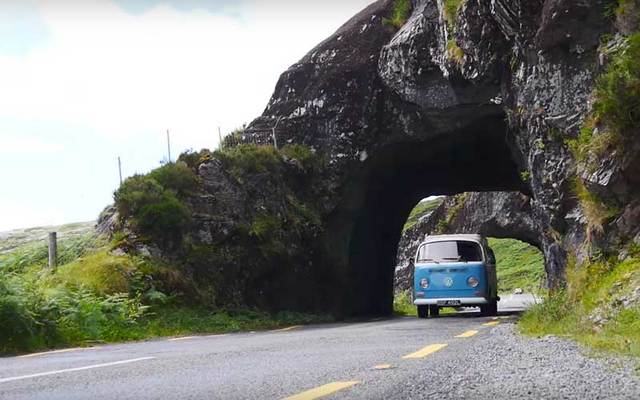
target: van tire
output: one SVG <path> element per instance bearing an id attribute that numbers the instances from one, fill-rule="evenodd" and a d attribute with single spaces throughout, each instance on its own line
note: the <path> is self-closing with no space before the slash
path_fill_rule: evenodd
<path id="1" fill-rule="evenodd" d="M 488 316 L 488 305 L 480 305 L 479 308 L 480 308 L 480 312 L 481 316 Z"/>
<path id="2" fill-rule="evenodd" d="M 429 311 L 432 317 L 436 317 L 439 316 L 439 307 L 436 305 L 430 305 L 429 307 Z"/>
<path id="3" fill-rule="evenodd" d="M 488 315 L 493 316 L 497 316 L 498 312 L 498 310 L 497 301 L 495 300 L 488 305 Z"/>
<path id="4" fill-rule="evenodd" d="M 428 313 L 429 309 L 428 306 L 424 305 L 421 305 L 417 306 L 417 312 L 418 318 L 423 319 L 428 318 Z"/>

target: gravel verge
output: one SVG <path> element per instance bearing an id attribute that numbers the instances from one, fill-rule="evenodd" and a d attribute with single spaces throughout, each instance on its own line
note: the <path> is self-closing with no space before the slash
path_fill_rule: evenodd
<path id="1" fill-rule="evenodd" d="M 550 336 L 538 339 L 525 337 L 516 332 L 514 323 L 509 321 L 482 333 L 467 342 L 454 342 L 427 361 L 420 363 L 412 374 L 412 381 L 399 385 L 404 389 L 396 391 L 392 397 L 399 398 L 469 399 L 474 398 L 522 399 L 640 399 L 640 371 L 636 370 L 638 361 L 613 357 L 593 357 L 581 346 L 570 340 Z"/>

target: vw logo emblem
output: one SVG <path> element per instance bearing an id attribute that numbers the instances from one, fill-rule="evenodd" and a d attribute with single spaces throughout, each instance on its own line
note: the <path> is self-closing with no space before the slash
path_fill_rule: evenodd
<path id="1" fill-rule="evenodd" d="M 446 277 L 444 280 L 444 285 L 447 287 L 451 287 L 453 284 L 453 279 L 450 277 Z"/>

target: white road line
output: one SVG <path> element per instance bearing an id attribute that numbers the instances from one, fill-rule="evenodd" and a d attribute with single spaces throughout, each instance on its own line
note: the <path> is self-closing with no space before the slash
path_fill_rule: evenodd
<path id="1" fill-rule="evenodd" d="M 106 367 L 127 364 L 141 361 L 146 360 L 155 359 L 155 357 L 144 357 L 114 362 L 93 365 L 82 367 L 72 368 L 39 373 L 20 376 L 4 378 L 0 378 L 0 383 L 3 383 L 39 377 L 59 374 L 86 370 Z"/>

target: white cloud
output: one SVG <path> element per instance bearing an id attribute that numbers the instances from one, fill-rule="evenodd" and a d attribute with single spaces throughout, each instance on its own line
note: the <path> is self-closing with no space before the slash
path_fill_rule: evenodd
<path id="1" fill-rule="evenodd" d="M 258 1 L 246 5 L 242 19 L 212 14 L 203 10 L 180 12 L 169 6 L 158 6 L 141 15 L 129 14 L 112 2 L 94 0 L 66 7 L 56 6 L 56 2 L 41 1 L 39 10 L 49 29 L 49 46 L 37 50 L 22 58 L 7 56 L 0 57 L 0 88 L 0 116 L 72 121 L 88 126 L 95 132 L 107 136 L 125 136 L 148 131 L 162 132 L 168 127 L 185 143 L 194 143 L 189 147 L 212 146 L 217 139 L 217 125 L 227 132 L 261 114 L 280 73 L 341 24 L 346 17 L 327 11 L 327 5 L 312 2 L 299 6 Z"/>
<path id="2" fill-rule="evenodd" d="M 281 73 L 334 31 L 350 17 L 368 4 L 370 0 L 327 0 L 322 2 L 285 0 L 246 0 L 233 7 L 233 16 L 228 12 L 216 14 L 203 8 L 179 9 L 163 1 L 141 13 L 131 13 L 109 0 L 30 0 L 38 21 L 46 27 L 46 40 L 22 53 L 0 53 L 0 180 L 6 182 L 1 190 L 0 227 L 39 225 L 92 219 L 108 202 L 116 181 L 115 158 L 121 154 L 126 174 L 147 171 L 157 165 L 165 150 L 163 139 L 166 128 L 171 130 L 173 155 L 188 148 L 217 147 L 219 125 L 226 133 L 261 114 Z M 41 194 L 43 187 L 60 194 L 54 209 Z M 25 38 L 21 35 L 0 37 L 0 41 L 20 42 Z M 27 150 L 37 154 L 62 152 L 38 157 L 20 157 Z M 0 13 L 8 3 L 23 0 L 2 0 Z"/>
<path id="3" fill-rule="evenodd" d="M 56 143 L 48 142 L 38 137 L 32 136 L 3 136 L 0 137 L 0 154 L 31 154 L 54 153 L 62 151 L 65 147 L 63 145 Z"/>

